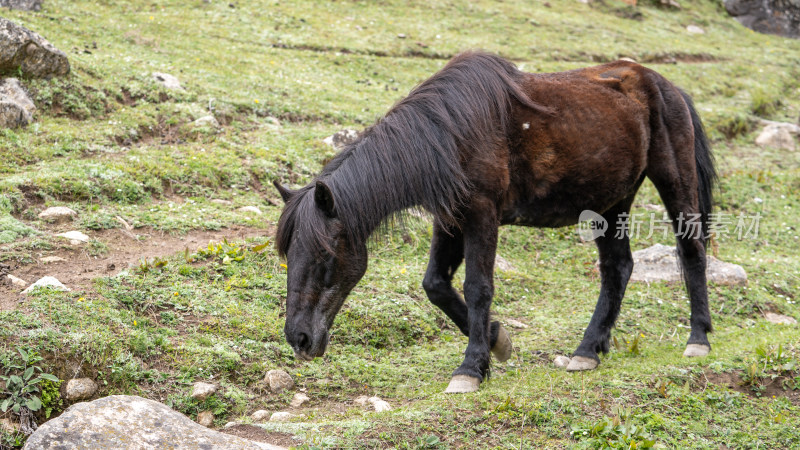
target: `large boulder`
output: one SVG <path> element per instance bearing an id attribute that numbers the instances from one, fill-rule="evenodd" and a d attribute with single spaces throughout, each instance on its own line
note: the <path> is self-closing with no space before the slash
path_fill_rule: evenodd
<path id="1" fill-rule="evenodd" d="M 756 144 L 762 147 L 770 147 L 791 150 L 795 150 L 796 146 L 796 140 L 795 136 L 800 136 L 800 126 L 790 123 L 777 122 L 762 120 L 761 122 L 765 125 L 756 140 Z"/>
<path id="2" fill-rule="evenodd" d="M 0 81 L 0 128 L 14 128 L 28 125 L 33 119 L 33 114 L 36 109 L 33 102 L 16 78 L 7 78 Z"/>
<path id="3" fill-rule="evenodd" d="M 660 244 L 656 244 L 649 248 L 633 252 L 634 266 L 630 281 L 648 282 L 659 281 L 675 282 L 681 280 L 681 271 L 677 256 L 676 248 Z M 708 254 L 706 275 L 708 281 L 723 285 L 746 285 L 748 276 L 742 267 L 735 264 L 723 262 Z"/>
<path id="4" fill-rule="evenodd" d="M 63 76 L 69 74 L 70 66 L 66 54 L 56 48 L 40 35 L 0 16 L 0 74 L 16 74 L 20 71 L 24 75 L 36 78 L 51 78 L 55 76 Z"/>
<path id="5" fill-rule="evenodd" d="M 774 34 L 794 38 L 800 38 L 800 1 L 796 0 L 724 0 L 725 7 L 729 14 L 734 17 L 745 26 L 755 31 L 767 34 Z"/>
<path id="6" fill-rule="evenodd" d="M 102 398 L 94 401 L 74 404 L 58 417 L 42 424 L 27 440 L 24 449 L 28 450 L 97 448 L 112 449 L 201 449 L 205 448 L 224 449 L 281 449 L 282 447 L 251 441 L 235 436 L 213 431 L 196 423 L 187 417 L 160 403 L 136 396 L 117 395 Z"/>
<path id="7" fill-rule="evenodd" d="M 42 0 L 0 0 L 0 7 L 5 7 L 11 9 L 21 10 L 26 11 L 40 11 L 42 6 Z"/>

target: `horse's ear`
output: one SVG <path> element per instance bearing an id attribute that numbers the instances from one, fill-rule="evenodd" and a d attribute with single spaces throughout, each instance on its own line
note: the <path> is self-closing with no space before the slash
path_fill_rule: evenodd
<path id="1" fill-rule="evenodd" d="M 273 184 L 279 192 L 284 202 L 285 203 L 293 196 L 295 192 L 287 188 L 282 185 L 276 180 L 275 181 L 274 179 Z"/>
<path id="2" fill-rule="evenodd" d="M 329 187 L 323 182 L 318 180 L 315 185 L 315 204 L 329 217 L 335 217 L 335 204 L 333 195 Z"/>

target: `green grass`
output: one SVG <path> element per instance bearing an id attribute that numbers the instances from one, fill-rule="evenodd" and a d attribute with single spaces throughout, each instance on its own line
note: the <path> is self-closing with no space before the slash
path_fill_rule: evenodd
<path id="1" fill-rule="evenodd" d="M 135 229 L 182 233 L 238 226 L 271 229 L 278 219 L 280 199 L 270 184 L 275 178 L 296 186 L 307 182 L 334 153 L 320 139 L 342 128 L 364 128 L 459 51 L 479 47 L 511 58 L 526 71 L 566 70 L 627 56 L 653 67 L 692 94 L 712 138 L 722 179 L 716 195 L 719 211 L 735 222 L 714 248 L 721 259 L 742 265 L 750 277 L 747 287 L 709 286 L 714 326 L 711 356 L 691 361 L 680 357 L 688 334 L 689 305 L 680 284 L 630 284 L 614 334 L 618 342 L 596 371 L 572 375 L 552 367 L 552 357 L 574 350 L 591 315 L 599 288 L 595 246 L 580 241 L 575 230 L 501 229 L 499 252 L 516 270 L 496 273 L 495 315 L 525 322 L 530 328 L 510 330 L 517 351 L 508 363 L 497 364 L 477 395 L 445 396 L 442 392 L 462 356 L 467 340 L 426 298 L 421 286 L 431 234 L 430 223 L 415 219 L 371 246 L 370 268 L 336 319 L 326 357 L 307 363 L 297 362 L 282 335 L 287 275 L 268 238 L 225 243 L 129 268 L 119 275 L 97 278 L 89 289 L 63 293 L 41 291 L 14 309 L 0 311 L 0 366 L 11 366 L 19 347 L 40 353 L 44 371 L 69 380 L 77 369 L 99 382 L 102 394 L 129 393 L 161 400 L 194 418 L 201 409 L 215 410 L 218 427 L 260 409 L 285 410 L 293 393 L 272 394 L 262 379 L 270 368 L 286 369 L 311 398 L 305 419 L 265 427 L 298 435 L 308 447 L 340 446 L 417 448 L 486 447 L 600 447 L 610 442 L 650 441 L 660 448 L 800 448 L 797 368 L 779 368 L 800 358 L 800 328 L 766 323 L 762 313 L 771 311 L 799 317 L 800 158 L 796 153 L 754 147 L 759 119 L 795 121 L 800 113 L 800 42 L 752 33 L 728 17 L 716 1 L 684 2 L 680 11 L 659 8 L 657 1 L 642 1 L 636 11 L 615 0 L 586 4 L 570 1 L 381 2 L 271 2 L 108 1 L 97 4 L 52 0 L 38 13 L 3 11 L 8 18 L 36 30 L 68 54 L 74 71 L 63 80 L 22 80 L 37 103 L 36 121 L 26 128 L 0 132 L 0 262 L 25 265 L 62 246 L 36 215 L 46 206 L 66 205 L 80 213 L 74 226 L 88 232 L 122 227 L 119 216 Z M 761 215 L 758 238 L 739 239 L 734 229 L 737 215 Z M 353 405 L 354 397 L 375 394 L 390 402 L 395 410 L 378 414 Z M 218 381 L 221 391 L 202 405 L 189 397 L 192 382 Z M 181 79 L 184 91 L 169 91 L 153 81 L 152 72 L 167 72 Z M 634 203 L 661 203 L 648 181 Z M 193 126 L 191 122 L 211 113 L 222 123 L 220 129 Z M 634 250 L 671 240 L 657 236 L 632 240 Z M 95 240 L 86 253 L 101 257 L 111 251 L 107 242 Z M 236 211 L 251 204 L 263 209 L 261 217 Z M 744 384 L 733 389 L 718 380 L 727 375 Z M 686 33 L 689 23 L 705 28 L 703 36 Z M 56 415 L 68 405 L 52 399 Z M 786 389 L 767 390 L 775 379 Z"/>

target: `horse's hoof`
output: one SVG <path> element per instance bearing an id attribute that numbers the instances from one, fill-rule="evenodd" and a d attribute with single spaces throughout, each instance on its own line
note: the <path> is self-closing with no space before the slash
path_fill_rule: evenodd
<path id="1" fill-rule="evenodd" d="M 570 361 L 566 369 L 568 371 L 576 371 L 593 370 L 598 366 L 599 362 L 595 359 L 579 356 L 575 356 L 570 359 Z"/>
<path id="2" fill-rule="evenodd" d="M 696 344 L 688 344 L 683 354 L 684 357 L 698 357 L 707 356 L 710 352 L 710 346 L 706 345 Z"/>
<path id="3" fill-rule="evenodd" d="M 510 358 L 512 350 L 512 343 L 509 336 L 501 325 L 498 329 L 498 333 L 497 340 L 494 346 L 491 350 L 491 352 L 496 359 L 500 362 L 505 362 Z"/>
<path id="4" fill-rule="evenodd" d="M 454 375 L 444 393 L 469 393 L 478 391 L 480 382 L 481 380 L 475 377 L 464 375 Z"/>

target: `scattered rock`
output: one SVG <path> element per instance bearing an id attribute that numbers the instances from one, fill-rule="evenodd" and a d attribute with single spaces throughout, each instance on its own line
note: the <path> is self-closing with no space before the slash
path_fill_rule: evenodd
<path id="1" fill-rule="evenodd" d="M 73 219 L 78 214 L 73 210 L 67 207 L 58 206 L 56 207 L 50 207 L 41 212 L 38 216 L 41 219 L 48 221 L 57 222 L 68 221 Z"/>
<path id="2" fill-rule="evenodd" d="M 271 415 L 269 419 L 270 422 L 286 422 L 290 421 L 295 418 L 301 416 L 287 412 L 276 412 Z"/>
<path id="3" fill-rule="evenodd" d="M 302 393 L 296 393 L 290 403 L 290 406 L 294 408 L 298 408 L 302 406 L 302 405 L 310 400 L 310 399 L 306 394 Z"/>
<path id="4" fill-rule="evenodd" d="M 397 33 L 397 38 L 401 39 L 405 39 L 407 36 L 406 34 L 400 33 L 398 35 Z"/>
<path id="5" fill-rule="evenodd" d="M 562 355 L 560 355 L 555 357 L 553 363 L 555 367 L 560 368 L 565 368 L 569 365 L 570 361 L 569 357 Z"/>
<path id="6" fill-rule="evenodd" d="M 212 199 L 211 202 L 214 203 L 222 205 L 232 205 L 233 203 L 233 202 L 229 200 L 219 199 Z"/>
<path id="7" fill-rule="evenodd" d="M 800 126 L 788 123 L 772 122 L 768 122 L 756 139 L 756 144 L 762 147 L 770 147 L 791 150 L 795 150 L 796 146 L 796 142 L 793 134 L 800 134 Z"/>
<path id="8" fill-rule="evenodd" d="M 46 276 L 41 278 L 24 290 L 21 294 L 27 294 L 37 289 L 42 288 L 48 288 L 58 290 L 68 291 L 71 290 L 64 285 L 58 280 L 54 277 L 50 276 Z"/>
<path id="9" fill-rule="evenodd" d="M 342 150 L 345 146 L 353 142 L 358 138 L 359 134 L 356 130 L 349 129 L 345 129 L 337 132 L 323 140 L 324 143 L 332 147 L 338 151 Z"/>
<path id="10" fill-rule="evenodd" d="M 70 66 L 66 54 L 56 48 L 40 35 L 0 16 L 0 74 L 21 73 L 26 76 L 36 78 L 48 78 L 67 75 L 70 71 Z"/>
<path id="11" fill-rule="evenodd" d="M 20 288 L 25 288 L 29 285 L 26 281 L 19 278 L 13 275 L 9 274 L 5 275 L 11 284 L 11 285 Z"/>
<path id="12" fill-rule="evenodd" d="M 795 0 L 725 0 L 724 5 L 729 14 L 734 17 L 743 25 L 755 31 L 768 34 L 774 34 L 794 38 L 800 38 L 800 3 Z"/>
<path id="13" fill-rule="evenodd" d="M 70 240 L 70 244 L 77 245 L 88 242 L 90 238 L 85 234 L 79 231 L 71 231 L 63 233 L 57 234 L 55 236 Z"/>
<path id="14" fill-rule="evenodd" d="M 515 267 L 508 261 L 500 255 L 496 255 L 495 262 L 495 269 L 506 272 L 509 271 L 516 271 Z"/>
<path id="15" fill-rule="evenodd" d="M 0 81 L 0 128 L 14 128 L 28 125 L 33 119 L 33 114 L 36 110 L 35 106 L 27 93 L 16 78 L 7 78 Z"/>
<path id="16" fill-rule="evenodd" d="M 198 413 L 197 419 L 197 423 L 202 426 L 207 427 L 212 427 L 215 418 L 212 411 L 203 411 Z"/>
<path id="17" fill-rule="evenodd" d="M 217 390 L 218 386 L 214 384 L 202 382 L 196 382 L 193 386 L 191 397 L 202 401 L 214 394 Z"/>
<path id="18" fill-rule="evenodd" d="M 65 399 L 70 401 L 83 400 L 90 398 L 96 393 L 98 386 L 91 378 L 80 378 L 78 379 L 72 379 L 67 382 L 64 395 Z"/>
<path id="19" fill-rule="evenodd" d="M 258 207 L 254 206 L 245 206 L 237 209 L 237 211 L 245 213 L 253 213 L 259 215 L 263 214 L 262 213 L 261 211 Z"/>
<path id="20" fill-rule="evenodd" d="M 265 410 L 257 410 L 251 415 L 251 419 L 255 422 L 260 422 L 268 420 L 270 416 L 269 412 Z"/>
<path id="21" fill-rule="evenodd" d="M 367 396 L 363 396 L 363 395 L 354 399 L 354 403 L 359 406 L 366 406 L 369 402 L 369 397 Z"/>
<path id="22" fill-rule="evenodd" d="M 788 325 L 792 325 L 797 324 L 797 320 L 792 317 L 785 315 L 769 312 L 765 314 L 765 319 L 771 323 Z"/>
<path id="23" fill-rule="evenodd" d="M 42 4 L 42 0 L 0 0 L 0 7 L 3 7 L 16 10 L 29 11 L 40 11 Z"/>
<path id="24" fill-rule="evenodd" d="M 43 257 L 39 259 L 40 262 L 45 263 L 62 262 L 66 261 L 65 259 L 57 256 L 46 256 L 48 257 Z"/>
<path id="25" fill-rule="evenodd" d="M 504 320 L 504 322 L 508 325 L 513 328 L 522 329 L 528 328 L 528 325 L 519 321 L 514 319 L 509 318 Z"/>
<path id="26" fill-rule="evenodd" d="M 216 118 L 212 115 L 208 115 L 199 118 L 192 122 L 193 125 L 199 127 L 203 126 L 215 128 L 218 128 L 220 125 Z"/>
<path id="27" fill-rule="evenodd" d="M 273 392 L 279 393 L 285 390 L 290 390 L 294 387 L 294 383 L 290 375 L 284 371 L 279 369 L 277 370 L 270 370 L 266 376 L 266 380 L 269 384 L 270 388 Z"/>
<path id="28" fill-rule="evenodd" d="M 154 72 L 152 75 L 153 79 L 159 84 L 168 89 L 173 90 L 183 90 L 180 81 L 175 77 L 169 74 L 157 72 Z"/>
<path id="29" fill-rule="evenodd" d="M 277 446 L 251 441 L 235 436 L 214 431 L 196 424 L 192 420 L 160 403 L 139 397 L 115 395 L 88 402 L 74 404 L 59 416 L 44 423 L 28 438 L 24 450 L 68 448 L 100 449 L 145 448 L 196 449 L 200 448 L 243 449 L 282 449 Z"/>
<path id="30" fill-rule="evenodd" d="M 705 32 L 701 27 L 694 25 L 688 25 L 686 28 L 687 32 L 691 34 L 704 34 Z"/>
<path id="31" fill-rule="evenodd" d="M 633 252 L 634 264 L 633 272 L 630 281 L 646 282 L 661 281 L 673 282 L 681 280 L 681 274 L 675 248 L 660 244 L 656 244 L 649 248 Z M 708 281 L 723 285 L 745 285 L 747 281 L 747 276 L 743 268 L 739 265 L 723 262 L 712 256 L 707 255 L 707 268 L 706 273 Z"/>
<path id="32" fill-rule="evenodd" d="M 392 409 L 388 402 L 385 401 L 376 396 L 368 398 L 368 401 L 373 407 L 376 412 L 381 412 L 388 411 L 392 410 Z"/>

